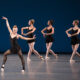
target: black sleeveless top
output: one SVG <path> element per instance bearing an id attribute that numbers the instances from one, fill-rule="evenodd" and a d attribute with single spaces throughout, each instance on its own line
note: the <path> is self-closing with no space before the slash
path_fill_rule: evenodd
<path id="1" fill-rule="evenodd" d="M 53 36 L 51 35 L 46 35 L 46 43 L 53 42 Z M 46 27 L 46 33 L 51 33 L 52 31 L 52 27 L 49 31 Z"/>
<path id="2" fill-rule="evenodd" d="M 79 40 L 78 34 L 71 37 L 71 43 L 72 45 L 79 44 L 80 42 L 80 38 Z M 77 30 L 72 29 L 71 33 L 72 35 L 78 32 L 78 28 Z"/>
<path id="3" fill-rule="evenodd" d="M 30 38 L 33 38 L 34 34 L 35 33 L 32 33 L 27 35 L 29 39 Z M 29 43 L 35 42 L 35 39 L 31 40 L 27 40 L 28 44 Z M 34 29 L 29 30 L 29 27 L 27 32 L 29 32 L 33 30 Z"/>
<path id="4" fill-rule="evenodd" d="M 20 47 L 18 44 L 17 39 L 17 37 L 11 38 L 10 36 L 11 45 L 11 49 L 10 49 L 12 53 L 18 53 L 21 48 Z"/>

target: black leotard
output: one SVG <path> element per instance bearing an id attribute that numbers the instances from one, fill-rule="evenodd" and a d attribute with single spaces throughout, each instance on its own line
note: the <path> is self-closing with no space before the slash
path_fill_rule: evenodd
<path id="1" fill-rule="evenodd" d="M 79 44 L 80 43 L 80 39 L 79 39 L 78 35 L 74 35 L 76 36 L 72 36 L 71 39 L 71 45 Z M 71 34 L 74 34 L 78 32 L 78 28 L 77 30 L 72 29 Z"/>
<path id="2" fill-rule="evenodd" d="M 46 43 L 53 42 L 53 39 L 52 35 L 46 35 Z M 47 33 L 51 33 L 52 31 L 52 27 L 49 31 L 46 27 L 47 30 L 46 31 Z"/>
<path id="3" fill-rule="evenodd" d="M 33 38 L 34 34 L 35 33 L 32 33 L 28 35 L 27 34 L 28 38 Z M 35 39 L 31 40 L 27 40 L 28 44 L 29 43 L 35 42 Z M 28 32 L 32 31 L 34 29 L 29 30 L 29 29 L 28 27 Z"/>
<path id="4" fill-rule="evenodd" d="M 11 38 L 10 36 L 11 45 L 11 49 L 10 49 L 12 53 L 18 53 L 20 50 L 21 49 L 19 45 L 18 46 L 17 37 Z"/>

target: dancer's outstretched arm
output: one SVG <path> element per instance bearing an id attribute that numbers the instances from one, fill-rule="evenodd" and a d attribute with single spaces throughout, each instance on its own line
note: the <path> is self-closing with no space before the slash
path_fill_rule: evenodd
<path id="1" fill-rule="evenodd" d="M 32 40 L 36 38 L 35 36 L 32 38 L 28 38 L 21 36 L 23 35 L 18 35 L 18 38 L 25 40 Z"/>
<path id="2" fill-rule="evenodd" d="M 2 17 L 2 19 L 6 20 L 6 24 L 9 32 L 12 33 L 12 31 L 9 24 L 8 19 L 6 17 Z"/>

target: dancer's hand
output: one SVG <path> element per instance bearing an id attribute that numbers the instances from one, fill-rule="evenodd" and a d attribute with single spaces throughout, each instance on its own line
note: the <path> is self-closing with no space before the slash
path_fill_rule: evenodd
<path id="1" fill-rule="evenodd" d="M 71 34 L 68 34 L 68 37 L 71 37 Z"/>
<path id="2" fill-rule="evenodd" d="M 46 33 L 43 33 L 44 38 L 46 35 Z"/>
<path id="3" fill-rule="evenodd" d="M 21 30 L 21 34 L 23 35 L 24 34 Z"/>
<path id="4" fill-rule="evenodd" d="M 33 38 L 36 39 L 36 35 L 34 35 Z"/>
<path id="5" fill-rule="evenodd" d="M 23 32 L 20 33 L 23 35 Z"/>
<path id="6" fill-rule="evenodd" d="M 21 28 L 21 33 L 23 36 L 23 28 Z"/>
<path id="7" fill-rule="evenodd" d="M 8 20 L 7 17 L 2 17 L 2 19 L 7 20 Z"/>

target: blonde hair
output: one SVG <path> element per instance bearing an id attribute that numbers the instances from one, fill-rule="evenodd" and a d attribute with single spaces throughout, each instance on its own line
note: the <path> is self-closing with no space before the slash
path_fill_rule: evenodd
<path id="1" fill-rule="evenodd" d="M 13 28 L 18 28 L 17 25 L 14 25 Z"/>
<path id="2" fill-rule="evenodd" d="M 35 21 L 36 20 L 32 19 L 30 20 L 33 25 L 35 22 Z"/>

